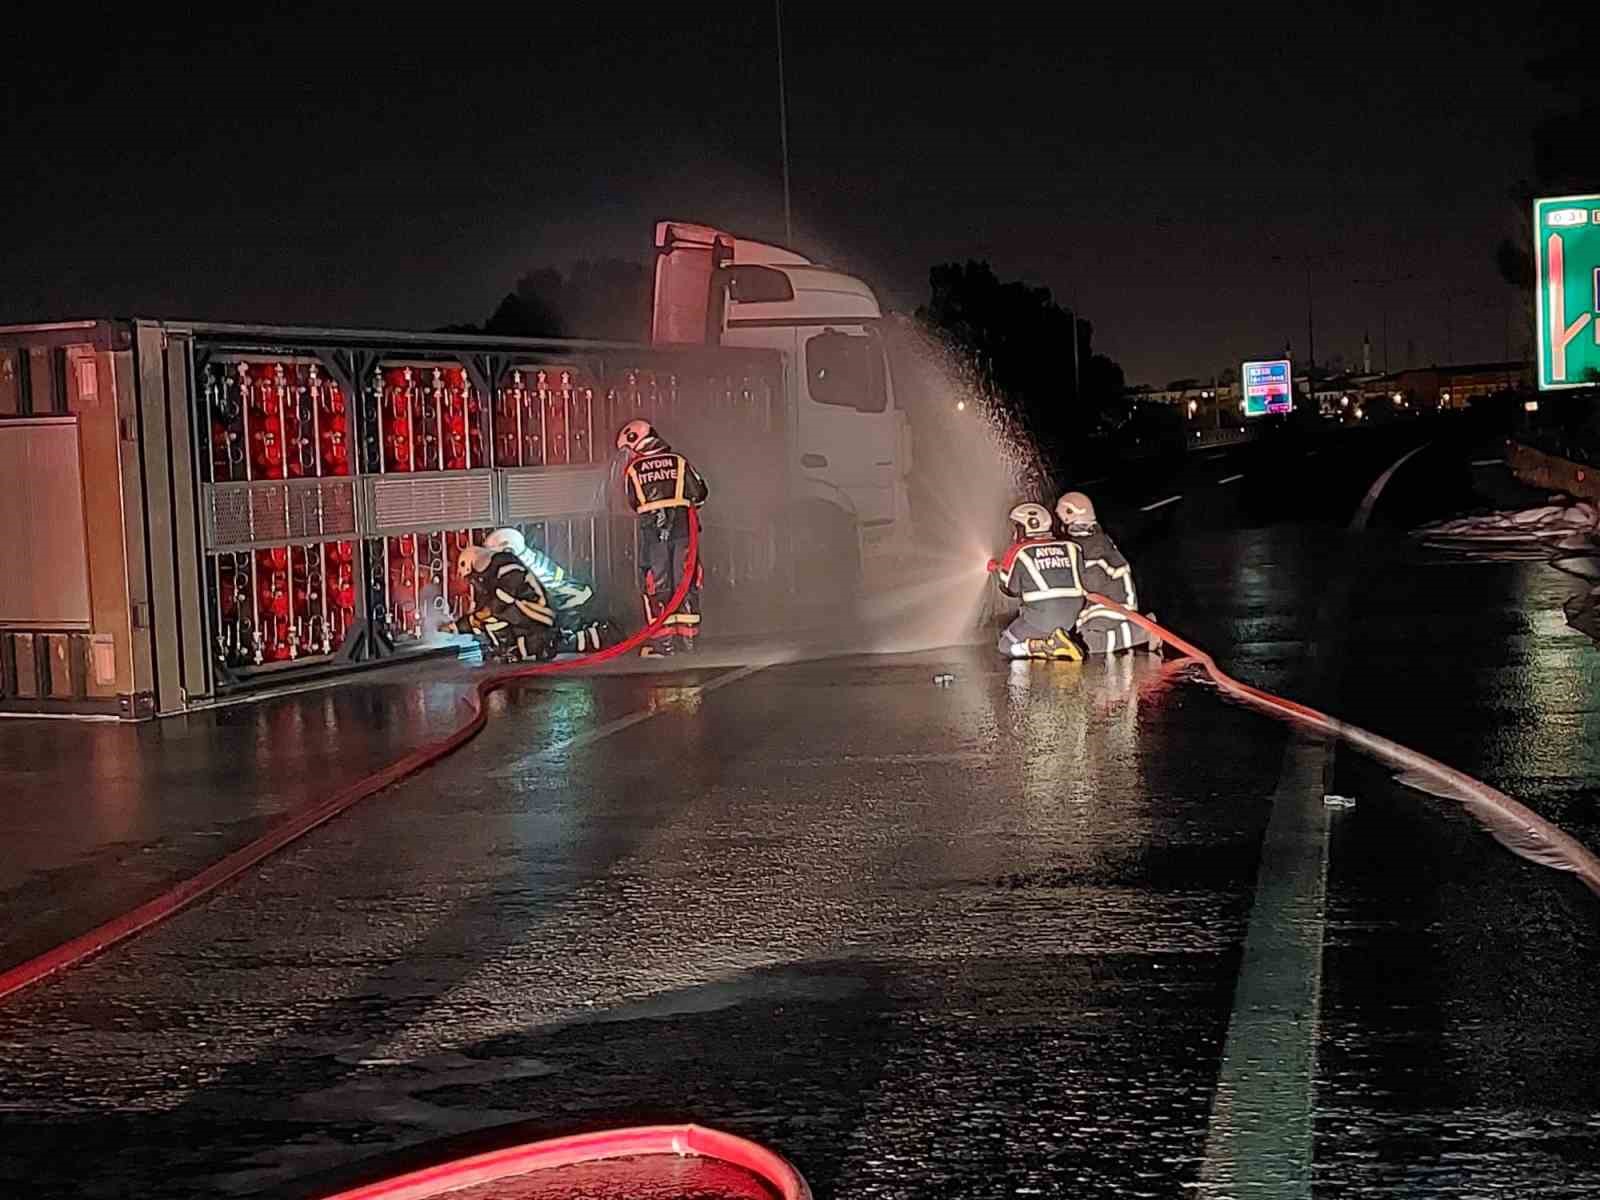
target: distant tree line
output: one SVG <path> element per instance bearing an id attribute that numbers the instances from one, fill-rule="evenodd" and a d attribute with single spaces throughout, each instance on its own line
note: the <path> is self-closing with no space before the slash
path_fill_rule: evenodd
<path id="1" fill-rule="evenodd" d="M 1600 164 L 1594 151 L 1600 124 L 1600 92 L 1595 89 L 1594 48 L 1600 35 L 1600 20 L 1591 9 L 1573 9 L 1547 0 L 1528 15 L 1543 45 L 1524 68 L 1529 80 L 1551 94 L 1551 107 L 1531 131 L 1530 175 L 1518 180 L 1511 190 L 1513 232 L 1496 246 L 1495 260 L 1503 279 L 1523 292 L 1526 345 L 1536 346 L 1533 327 L 1537 270 L 1530 218 L 1534 197 L 1590 193 L 1600 189 Z M 1574 458 L 1600 463 L 1600 380 L 1590 380 L 1596 385 L 1548 395 L 1542 399 L 1541 420 L 1550 449 Z"/>
<path id="2" fill-rule="evenodd" d="M 1600 183 L 1600 173 L 1593 147 L 1600 130 L 1600 95 L 1594 87 L 1594 41 L 1580 36 L 1570 24 L 1574 19 L 1596 25 L 1594 16 L 1574 16 L 1564 9 L 1543 14 L 1550 45 L 1526 64 L 1525 70 L 1530 81 L 1549 90 L 1555 99 L 1552 109 L 1535 125 L 1531 137 L 1531 175 L 1518 180 L 1511 192 L 1515 233 L 1501 240 L 1496 250 L 1496 261 L 1504 280 L 1531 293 L 1536 279 L 1529 218 L 1534 197 L 1592 192 Z"/>
<path id="3" fill-rule="evenodd" d="M 619 259 L 579 260 L 564 270 L 543 266 L 526 271 L 481 325 L 454 325 L 446 331 L 480 333 L 508 337 L 565 338 L 637 342 L 648 340 L 653 277 L 644 263 Z"/>
<path id="4" fill-rule="evenodd" d="M 964 359 L 976 388 L 1004 410 L 1009 424 L 1031 442 L 1045 462 L 1060 468 L 1080 457 L 1085 443 L 1112 437 L 1132 420 L 1121 365 L 1093 348 L 1093 324 L 1057 303 L 1049 289 L 1019 281 L 1002 281 L 987 261 L 941 264 L 930 269 L 930 300 L 916 311 L 917 321 Z"/>

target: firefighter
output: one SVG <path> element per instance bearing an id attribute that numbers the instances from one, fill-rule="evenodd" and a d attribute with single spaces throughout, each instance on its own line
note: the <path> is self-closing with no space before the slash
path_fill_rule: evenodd
<path id="1" fill-rule="evenodd" d="M 1001 561 L 990 564 L 1003 593 L 1021 599 L 1021 612 L 1000 635 L 997 648 L 1001 654 L 1014 659 L 1031 658 L 1082 661 L 1084 653 L 1072 634 L 1084 602 L 1081 550 L 1074 542 L 1054 537 L 1050 512 L 1038 503 L 1020 503 L 1009 514 L 1016 538 Z"/>
<path id="2" fill-rule="evenodd" d="M 1138 598 L 1130 564 L 1111 538 L 1100 527 L 1092 502 L 1081 492 L 1067 492 L 1058 500 L 1055 512 L 1069 543 L 1078 550 L 1083 591 L 1101 594 L 1130 610 L 1137 610 Z M 1092 655 L 1144 647 L 1155 653 L 1161 653 L 1162 641 L 1113 610 L 1101 604 L 1089 603 L 1078 615 L 1075 631 Z"/>
<path id="3" fill-rule="evenodd" d="M 504 551 L 514 556 L 545 590 L 549 606 L 555 611 L 560 652 L 589 653 L 614 643 L 619 637 L 615 624 L 589 605 L 595 591 L 593 587 L 571 576 L 563 566 L 541 550 L 530 546 L 521 531 L 513 527 L 494 530 L 485 537 L 484 547 L 492 551 Z"/>
<path id="4" fill-rule="evenodd" d="M 555 656 L 559 645 L 554 613 L 542 584 L 515 556 L 504 550 L 495 551 L 483 546 L 469 545 L 462 549 L 457 560 L 458 575 L 471 581 L 476 607 L 461 623 L 485 643 L 491 656 L 505 662 L 532 660 L 547 661 Z"/>
<path id="5" fill-rule="evenodd" d="M 690 510 L 704 504 L 709 492 L 704 480 L 682 455 L 675 453 L 648 422 L 636 418 L 622 427 L 616 439 L 617 448 L 629 455 L 624 474 L 624 488 L 629 505 L 637 515 L 644 610 L 647 622 L 654 622 L 676 592 L 688 562 Z M 698 562 L 682 603 L 640 652 L 646 658 L 693 650 L 701 628 L 700 593 L 704 570 Z"/>

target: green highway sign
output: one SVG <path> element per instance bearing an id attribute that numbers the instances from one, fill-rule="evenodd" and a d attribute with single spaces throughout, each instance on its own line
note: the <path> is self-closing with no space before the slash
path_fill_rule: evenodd
<path id="1" fill-rule="evenodd" d="M 1534 206 L 1534 248 L 1538 267 L 1536 300 L 1539 388 L 1548 390 L 1600 383 L 1600 194 L 1535 199 Z"/>

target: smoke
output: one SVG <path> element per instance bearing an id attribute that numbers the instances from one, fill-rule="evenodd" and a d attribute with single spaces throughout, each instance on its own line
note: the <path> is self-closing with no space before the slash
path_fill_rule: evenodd
<path id="1" fill-rule="evenodd" d="M 476 645 L 476 639 L 469 634 L 458 634 L 453 627 L 454 616 L 450 610 L 448 596 L 442 594 L 432 597 L 422 608 L 421 617 L 422 631 L 421 644 L 425 646 L 459 645 L 464 646 Z"/>

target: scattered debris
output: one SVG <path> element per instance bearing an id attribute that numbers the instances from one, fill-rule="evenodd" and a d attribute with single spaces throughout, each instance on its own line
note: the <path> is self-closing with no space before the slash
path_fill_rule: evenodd
<path id="1" fill-rule="evenodd" d="M 1324 799 L 1324 804 L 1329 807 L 1344 808 L 1352 808 L 1356 805 L 1356 801 L 1353 797 L 1343 796 L 1335 794 L 1325 794 Z"/>
<path id="2" fill-rule="evenodd" d="M 1411 532 L 1427 548 L 1476 561 L 1540 561 L 1590 584 L 1589 591 L 1569 598 L 1563 606 L 1569 626 L 1600 642 L 1600 573 L 1600 510 L 1594 503 L 1553 495 L 1549 505 L 1519 511 L 1486 513 L 1424 525 Z"/>
<path id="3" fill-rule="evenodd" d="M 1437 548 L 1464 550 L 1492 545 L 1525 547 L 1535 554 L 1544 548 L 1579 549 L 1593 545 L 1600 517 L 1595 505 L 1582 501 L 1573 503 L 1557 503 L 1519 511 L 1486 513 L 1423 525 L 1412 532 L 1424 544 Z"/>

